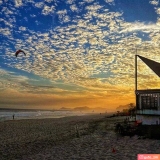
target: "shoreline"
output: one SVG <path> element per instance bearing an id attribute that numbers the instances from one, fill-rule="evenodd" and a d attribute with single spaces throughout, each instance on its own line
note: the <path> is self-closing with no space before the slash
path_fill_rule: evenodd
<path id="1" fill-rule="evenodd" d="M 32 118 L 34 117 L 30 118 L 15 118 L 14 120 L 12 119 L 8 119 L 1 121 L 0 122 L 0 123 L 9 122 L 13 123 L 17 121 L 27 123 L 25 122 L 29 121 L 27 122 L 32 121 L 36 122 L 41 121 L 52 121 L 57 122 L 59 121 L 60 123 L 66 121 L 64 122 L 69 123 L 71 121 L 76 123 L 77 122 L 85 121 L 87 120 L 86 124 L 89 121 L 91 121 L 103 118 L 107 118 L 107 117 L 109 114 L 102 113 L 104 114 L 88 113 L 90 114 L 80 115 L 65 116 L 57 117 L 47 117 L 43 118 L 45 117 L 40 118 L 42 117 L 36 118 L 38 117 Z M 123 117 L 119 117 L 121 119 L 125 118 Z M 118 120 L 118 116 L 117 118 Z"/>
<path id="2" fill-rule="evenodd" d="M 0 110 L 0 122 L 9 120 L 13 120 L 30 119 L 44 119 L 51 118 L 49 119 L 56 118 L 70 117 L 75 116 L 83 116 L 96 115 L 100 114 L 111 115 L 111 113 L 97 113 L 87 112 L 71 111 L 53 111 L 55 112 L 51 111 L 28 111 L 20 112 L 22 111 L 14 112 L 9 111 L 5 112 L 1 112 Z"/>

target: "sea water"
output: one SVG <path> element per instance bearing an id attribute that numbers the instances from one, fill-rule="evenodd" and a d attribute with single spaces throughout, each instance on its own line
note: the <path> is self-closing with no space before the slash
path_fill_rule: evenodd
<path id="1" fill-rule="evenodd" d="M 1 110 L 0 113 L 0 121 L 11 120 L 13 119 L 13 114 L 14 116 L 15 121 L 17 119 L 35 119 L 52 118 L 59 118 L 71 116 L 81 116 L 87 114 L 79 111 L 13 111 L 15 110 L 5 111 Z"/>

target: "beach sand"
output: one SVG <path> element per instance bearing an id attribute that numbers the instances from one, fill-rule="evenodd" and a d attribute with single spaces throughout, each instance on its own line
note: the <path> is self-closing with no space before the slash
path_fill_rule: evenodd
<path id="1" fill-rule="evenodd" d="M 123 117 L 106 118 L 104 114 L 81 116 L 72 117 L 68 117 L 56 119 L 38 119 L 18 120 L 6 121 L 0 122 L 0 160 L 63 160 L 123 160 L 137 160 L 137 154 L 160 154 L 160 140 L 146 139 L 140 139 L 136 136 L 131 137 L 125 136 L 124 137 L 118 136 L 118 140 L 116 134 L 114 131 L 114 123 L 122 120 Z M 112 152 L 114 147 L 115 152 Z"/>

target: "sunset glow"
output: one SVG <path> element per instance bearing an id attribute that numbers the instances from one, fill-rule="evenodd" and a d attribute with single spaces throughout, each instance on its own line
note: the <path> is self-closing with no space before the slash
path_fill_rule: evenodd
<path id="1" fill-rule="evenodd" d="M 160 5 L 158 0 L 134 0 L 130 1 L 122 0 L 61 0 L 24 0 L 4 1 L 0 0 L 0 37 L 1 41 L 0 50 L 0 108 L 26 108 L 55 109 L 63 107 L 67 107 L 71 108 L 84 106 L 93 107 L 102 107 L 108 110 L 114 110 L 120 105 L 135 103 L 135 97 L 134 93 L 135 87 L 135 55 L 137 49 L 137 54 L 155 61 L 160 62 Z M 158 76 L 151 70 L 138 58 L 138 89 L 152 89 L 160 87 L 160 81 Z M 26 56 L 20 53 L 16 58 L 14 53 L 20 49 L 26 52 Z"/>

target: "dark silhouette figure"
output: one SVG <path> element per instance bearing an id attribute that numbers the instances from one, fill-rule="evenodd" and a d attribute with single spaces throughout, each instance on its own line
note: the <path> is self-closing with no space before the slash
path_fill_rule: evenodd
<path id="1" fill-rule="evenodd" d="M 15 116 L 13 113 L 13 121 Z"/>

